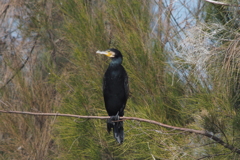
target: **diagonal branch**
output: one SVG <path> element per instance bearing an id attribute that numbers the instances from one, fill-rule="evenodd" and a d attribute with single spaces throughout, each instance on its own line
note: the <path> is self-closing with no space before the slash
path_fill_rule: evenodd
<path id="1" fill-rule="evenodd" d="M 36 36 L 36 37 L 33 47 L 32 47 L 28 57 L 27 57 L 23 63 L 12 76 L 12 77 L 8 79 L 6 83 L 2 86 L 1 86 L 0 90 L 6 87 L 13 79 L 25 66 L 29 59 L 36 45 L 38 36 Z"/>
<path id="2" fill-rule="evenodd" d="M 133 120 L 150 123 L 153 124 L 163 127 L 172 129 L 186 132 L 193 133 L 205 136 L 211 139 L 225 147 L 233 152 L 240 154 L 240 149 L 236 148 L 228 143 L 225 142 L 221 139 L 206 131 L 197 130 L 193 129 L 185 128 L 178 127 L 165 124 L 152 120 L 145 119 L 141 118 L 133 117 L 121 117 L 121 120 Z M 33 112 L 15 111 L 8 111 L 0 110 L 0 113 L 4 113 L 19 114 L 24 114 L 38 116 L 56 116 L 71 117 L 87 119 L 108 119 L 111 117 L 107 116 L 85 116 L 69 114 L 53 113 L 39 113 Z"/>
<path id="3" fill-rule="evenodd" d="M 10 6 L 8 3 L 6 6 L 5 4 L 5 7 L 2 12 L 1 14 L 0 12 L 0 16 L 4 14 L 5 13 L 6 15 L 6 12 Z"/>

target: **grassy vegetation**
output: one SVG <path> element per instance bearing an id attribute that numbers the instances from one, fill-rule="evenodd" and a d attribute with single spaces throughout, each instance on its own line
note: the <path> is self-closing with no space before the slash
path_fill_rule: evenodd
<path id="1" fill-rule="evenodd" d="M 45 2 L 28 0 L 24 3 L 18 3 L 22 8 L 21 17 L 27 16 L 27 19 L 19 18 L 19 28 L 21 32 L 21 38 L 17 39 L 18 43 L 14 43 L 12 48 L 8 43 L 1 47 L 4 61 L 1 62 L 1 82 L 6 83 L 10 76 L 15 75 L 11 82 L 0 90 L 0 108 L 6 110 L 18 110 L 38 112 L 54 112 L 84 115 L 107 115 L 103 102 L 102 89 L 102 78 L 110 59 L 94 54 L 98 50 L 104 50 L 110 48 L 118 48 L 124 56 L 123 64 L 127 71 L 129 76 L 131 96 L 127 103 L 125 116 L 138 117 L 154 120 L 171 125 L 209 131 L 236 147 L 240 147 L 238 141 L 239 106 L 238 59 L 239 46 L 238 42 L 229 42 L 221 41 L 227 33 L 225 29 L 215 35 L 214 24 L 196 26 L 200 33 L 195 30 L 185 30 L 190 35 L 182 41 L 187 47 L 180 44 L 178 28 L 172 22 L 171 5 L 167 6 L 147 0 L 136 1 L 122 0 L 91 1 L 87 0 L 62 0 Z M 105 120 L 86 120 L 62 117 L 54 118 L 35 116 L 0 114 L 0 159 L 54 159 L 178 159 L 193 159 L 200 158 L 205 156 L 210 159 L 215 157 L 219 159 L 238 158 L 238 156 L 207 138 L 197 135 L 179 132 L 136 121 L 124 121 L 125 140 L 122 145 L 117 144 L 112 135 L 107 133 Z M 30 57 L 29 60 L 21 71 L 17 73 L 26 55 Z M 206 39 L 213 42 L 207 45 L 201 42 Z M 159 6 L 157 13 L 153 10 L 153 6 Z M 6 15 L 13 16 L 16 12 L 10 13 L 6 12 Z M 35 46 L 33 52 L 27 46 Z M 1 17 L 6 22 L 7 17 Z M 193 53 L 194 48 L 194 57 L 189 58 Z M 208 54 L 201 54 L 205 50 Z M 209 46 L 213 48 L 206 51 Z M 208 16 L 205 21 L 210 21 Z M 10 36 L 9 41 L 14 40 Z M 236 34 L 234 39 L 238 40 Z M 176 48 L 171 50 L 171 46 Z M 13 53 L 12 57 L 9 53 Z"/>
<path id="2" fill-rule="evenodd" d="M 126 108 L 125 115 L 152 119 L 174 125 L 185 124 L 181 119 L 181 109 L 177 99 L 184 92 L 179 84 L 170 87 L 172 80 L 166 71 L 167 66 L 164 62 L 167 55 L 163 53 L 163 49 L 160 42 L 160 39 L 152 38 L 149 24 L 152 18 L 149 11 L 150 5 L 148 1 L 137 2 L 121 1 L 110 1 L 106 3 L 97 4 L 80 1 L 68 1 L 62 4 L 62 12 L 66 13 L 63 33 L 70 44 L 73 52 L 71 61 L 74 65 L 69 64 L 67 72 L 61 79 L 65 79 L 72 88 L 67 87 L 62 90 L 66 93 L 66 88 L 72 90 L 65 100 L 61 108 L 61 112 L 85 115 L 106 115 L 103 102 L 101 85 L 103 75 L 107 67 L 109 60 L 95 54 L 96 50 L 103 50 L 109 48 L 117 48 L 122 51 L 124 58 L 123 64 L 129 75 L 131 97 Z M 67 156 L 75 159 L 78 157 L 89 159 L 147 159 L 152 158 L 151 153 L 157 153 L 167 157 L 162 146 L 166 146 L 168 139 L 164 136 L 156 132 L 156 126 L 134 122 L 125 122 L 126 139 L 123 145 L 119 146 L 112 137 L 106 131 L 106 126 L 105 121 L 93 120 L 85 122 L 71 123 L 65 119 L 58 124 L 61 126 L 69 126 L 66 133 L 61 130 L 64 140 L 64 144 L 65 150 L 72 149 Z M 156 145 L 162 144 L 161 148 Z M 66 74 L 70 77 L 64 77 Z"/>

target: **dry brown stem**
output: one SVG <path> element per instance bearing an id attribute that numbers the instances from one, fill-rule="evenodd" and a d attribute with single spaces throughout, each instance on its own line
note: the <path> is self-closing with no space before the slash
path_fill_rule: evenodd
<path id="1" fill-rule="evenodd" d="M 197 130 L 193 129 L 185 128 L 178 127 L 165 124 L 152 120 L 145 119 L 141 118 L 133 117 L 121 117 L 121 120 L 133 120 L 150 123 L 153 124 L 163 127 L 172 129 L 186 132 L 193 133 L 205 136 L 224 146 L 226 148 L 232 151 L 233 152 L 240 154 L 240 149 L 236 148 L 233 146 L 225 142 L 221 139 L 206 131 Z M 69 114 L 53 113 L 39 113 L 33 112 L 15 111 L 8 111 L 0 110 L 1 113 L 21 114 L 33 115 L 38 116 L 56 116 L 71 117 L 87 119 L 106 119 L 111 118 L 108 116 L 86 116 Z"/>

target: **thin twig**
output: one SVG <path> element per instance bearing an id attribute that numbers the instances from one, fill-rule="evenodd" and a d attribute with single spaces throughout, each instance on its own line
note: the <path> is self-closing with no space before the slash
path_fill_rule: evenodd
<path id="1" fill-rule="evenodd" d="M 0 16 L 4 14 L 2 13 L 6 13 L 7 9 L 11 6 L 8 4 L 4 6 L 6 7 L 5 8 L 2 12 L 1 14 L 0 12 Z"/>
<path id="2" fill-rule="evenodd" d="M 38 36 L 36 36 L 36 39 L 32 48 L 30 52 L 28 57 L 26 58 L 24 62 L 17 70 L 12 76 L 12 77 L 8 79 L 6 83 L 0 88 L 0 90 L 4 88 L 5 86 L 6 88 L 6 85 L 10 83 L 17 74 L 24 68 L 30 57 L 36 45 Z"/>
<path id="3" fill-rule="evenodd" d="M 232 153 L 233 152 L 229 152 L 227 153 L 223 153 L 211 155 L 209 155 L 196 159 L 199 160 L 207 158 L 210 158 L 218 156 L 225 155 Z"/>
<path id="4" fill-rule="evenodd" d="M 153 124 L 163 127 L 172 129 L 177 130 L 193 133 L 205 136 L 215 141 L 233 152 L 240 154 L 240 149 L 236 148 L 233 146 L 225 142 L 221 139 L 206 131 L 197 130 L 193 129 L 185 128 L 178 127 L 165 124 L 155 121 L 141 118 L 133 117 L 121 117 L 121 120 L 133 120 L 150 123 Z M 88 119 L 108 119 L 111 117 L 107 116 L 85 116 L 69 114 L 53 113 L 39 113 L 33 112 L 15 111 L 8 111 L 0 110 L 1 113 L 6 113 L 19 114 L 23 114 L 39 116 L 55 116 L 72 117 Z"/>

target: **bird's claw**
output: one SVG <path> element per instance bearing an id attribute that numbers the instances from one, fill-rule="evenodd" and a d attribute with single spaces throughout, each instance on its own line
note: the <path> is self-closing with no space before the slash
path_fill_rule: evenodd
<path id="1" fill-rule="evenodd" d="M 114 126 L 115 123 L 113 122 L 118 121 L 119 121 L 120 118 L 119 117 L 118 113 L 114 116 L 110 116 L 110 120 L 109 118 L 107 122 L 113 124 Z"/>

